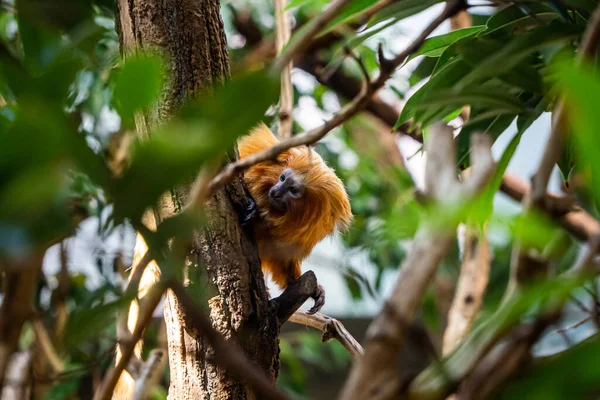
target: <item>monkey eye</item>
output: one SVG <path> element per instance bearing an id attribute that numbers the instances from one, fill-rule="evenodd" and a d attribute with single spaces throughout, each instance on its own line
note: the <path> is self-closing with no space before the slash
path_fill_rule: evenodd
<path id="1" fill-rule="evenodd" d="M 290 187 L 289 190 L 290 193 L 295 196 L 296 195 L 300 192 L 299 191 L 296 187 Z"/>
<path id="2" fill-rule="evenodd" d="M 279 181 L 283 182 L 285 179 L 285 177 L 283 173 L 282 173 L 279 178 Z"/>

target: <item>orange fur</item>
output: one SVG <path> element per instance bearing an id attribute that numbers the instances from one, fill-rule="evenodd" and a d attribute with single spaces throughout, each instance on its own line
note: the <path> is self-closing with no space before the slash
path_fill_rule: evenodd
<path id="1" fill-rule="evenodd" d="M 343 184 L 332 169 L 327 166 L 319 154 L 304 146 L 283 151 L 274 161 L 262 162 L 248 169 L 244 175 L 246 185 L 260 212 L 260 221 L 255 224 L 254 231 L 262 264 L 263 271 L 271 273 L 274 281 L 283 288 L 301 275 L 300 265 L 302 260 L 308 256 L 316 244 L 337 230 L 346 231 L 349 227 L 352 217 L 349 200 Z M 272 207 L 268 199 L 268 190 L 277 183 L 279 176 L 285 168 L 292 168 L 296 176 L 301 178 L 305 187 L 303 197 L 292 205 L 286 213 L 279 212 Z M 253 154 L 271 147 L 279 142 L 266 125 L 261 124 L 239 140 L 238 148 L 241 159 Z"/>

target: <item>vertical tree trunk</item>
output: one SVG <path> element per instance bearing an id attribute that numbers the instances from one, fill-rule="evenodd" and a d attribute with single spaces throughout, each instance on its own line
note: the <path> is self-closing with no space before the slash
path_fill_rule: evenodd
<path id="1" fill-rule="evenodd" d="M 275 379 L 279 369 L 278 350 L 278 329 L 275 317 L 268 312 L 268 298 L 256 249 L 240 227 L 238 212 L 245 199 L 241 178 L 212 196 L 205 207 L 208 218 L 207 227 L 198 235 L 195 252 L 198 257 L 192 267 L 203 266 L 203 274 L 219 295 L 209 300 L 210 316 L 214 327 L 227 338 L 237 343 L 256 364 Z M 117 20 L 123 56 L 141 49 L 159 50 L 168 60 L 170 78 L 156 110 L 136 118 L 138 134 L 144 137 L 150 127 L 167 118 L 186 100 L 226 79 L 229 73 L 228 54 L 218 0 L 118 0 Z M 186 321 L 186 315 L 173 294 L 168 292 L 165 304 L 165 319 L 167 327 L 171 384 L 169 390 L 169 399 L 243 399 L 256 397 L 246 385 L 234 379 L 223 370 L 212 363 L 211 349 L 204 337 Z M 158 218 L 162 219 L 179 211 L 186 202 L 190 187 L 182 186 L 163 197 L 157 213 Z"/>

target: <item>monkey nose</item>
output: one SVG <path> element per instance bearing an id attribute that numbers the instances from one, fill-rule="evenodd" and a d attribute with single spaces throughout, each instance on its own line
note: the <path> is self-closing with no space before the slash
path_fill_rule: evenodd
<path id="1" fill-rule="evenodd" d="M 278 190 L 274 187 L 272 187 L 269 191 L 269 197 L 272 199 L 276 200 L 280 200 L 282 196 L 280 191 Z"/>

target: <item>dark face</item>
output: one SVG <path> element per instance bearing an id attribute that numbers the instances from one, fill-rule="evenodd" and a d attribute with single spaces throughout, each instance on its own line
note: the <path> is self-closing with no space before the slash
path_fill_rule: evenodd
<path id="1" fill-rule="evenodd" d="M 286 168 L 279 177 L 278 183 L 271 187 L 268 194 L 271 205 L 276 209 L 282 212 L 287 212 L 293 201 L 299 200 L 302 196 L 304 192 L 304 186 L 301 180 L 294 174 L 294 170 L 290 168 Z"/>

